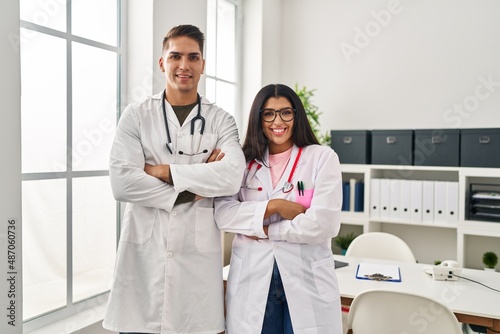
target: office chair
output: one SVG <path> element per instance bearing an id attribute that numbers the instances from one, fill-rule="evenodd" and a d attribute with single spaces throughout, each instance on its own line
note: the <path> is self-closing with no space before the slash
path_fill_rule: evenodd
<path id="1" fill-rule="evenodd" d="M 381 232 L 368 232 L 360 235 L 353 240 L 346 251 L 346 256 L 361 257 L 395 261 L 416 263 L 415 257 L 409 246 L 400 238 L 392 234 Z"/>
<path id="2" fill-rule="evenodd" d="M 420 295 L 393 291 L 379 290 L 370 290 L 362 293 L 355 297 L 352 304 L 348 315 L 347 322 L 348 333 L 359 334 L 418 334 L 422 333 L 431 334 L 462 334 L 461 326 L 454 314 L 449 308 L 437 301 Z"/>

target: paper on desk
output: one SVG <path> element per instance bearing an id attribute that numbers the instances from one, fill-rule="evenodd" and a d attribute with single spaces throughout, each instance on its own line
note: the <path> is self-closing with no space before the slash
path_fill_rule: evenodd
<path id="1" fill-rule="evenodd" d="M 357 269 L 356 278 L 361 279 L 376 280 L 385 281 L 400 282 L 401 278 L 399 266 L 390 264 L 383 264 L 363 263 L 359 263 Z"/>

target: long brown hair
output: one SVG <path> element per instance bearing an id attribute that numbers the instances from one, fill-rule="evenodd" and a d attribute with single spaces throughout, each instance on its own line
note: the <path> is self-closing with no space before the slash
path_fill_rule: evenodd
<path id="1" fill-rule="evenodd" d="M 272 97 L 276 98 L 283 97 L 287 99 L 295 110 L 294 120 L 294 124 L 292 132 L 292 139 L 295 145 L 299 147 L 315 144 L 319 144 L 310 125 L 303 105 L 300 99 L 293 89 L 283 84 L 271 84 L 262 88 L 256 95 L 252 104 L 249 116 L 247 131 L 243 146 L 243 151 L 247 162 L 256 159 L 262 162 L 268 145 L 267 140 L 263 133 L 260 112 L 268 99 Z"/>

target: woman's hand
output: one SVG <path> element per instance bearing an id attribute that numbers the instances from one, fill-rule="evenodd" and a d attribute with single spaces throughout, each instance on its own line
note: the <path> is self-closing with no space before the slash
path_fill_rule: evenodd
<path id="1" fill-rule="evenodd" d="M 268 225 L 264 225 L 263 228 L 264 232 L 266 235 L 267 237 L 268 235 L 268 231 L 269 227 Z M 249 238 L 255 240 L 263 239 L 264 238 L 260 238 L 256 236 L 246 236 Z"/>
<path id="2" fill-rule="evenodd" d="M 268 203 L 264 217 L 267 218 L 274 214 L 278 214 L 285 219 L 293 220 L 297 215 L 306 212 L 306 207 L 298 203 L 283 199 L 271 199 Z"/>

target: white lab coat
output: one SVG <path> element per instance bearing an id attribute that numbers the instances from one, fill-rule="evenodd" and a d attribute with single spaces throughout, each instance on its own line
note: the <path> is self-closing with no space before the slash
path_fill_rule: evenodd
<path id="1" fill-rule="evenodd" d="M 141 103 L 128 106 L 120 118 L 111 153 L 110 166 L 110 176 L 113 193 L 118 201 L 127 202 L 122 223 L 113 284 L 103 326 L 109 330 L 127 332 L 162 333 L 218 333 L 224 330 L 221 240 L 214 218 L 213 197 L 231 195 L 237 192 L 245 167 L 244 157 L 239 142 L 237 128 L 233 117 L 207 100 L 202 98 L 202 115 L 206 121 L 204 134 L 201 139 L 200 151 L 206 149 L 207 153 L 192 156 L 180 155 L 178 151 L 191 152 L 191 119 L 196 115 L 198 106 L 194 107 L 181 127 L 170 105 L 166 103 L 168 119 L 174 154 L 170 154 L 166 148 L 167 138 L 162 111 L 162 94 L 158 94 Z M 144 172 L 144 163 L 153 164 L 169 164 L 174 183 L 174 187 Z M 178 194 L 186 190 L 206 198 L 197 201 L 173 206 Z M 226 155 L 220 162 L 204 163 L 214 148 L 221 148 Z M 195 149 L 200 139 L 199 130 L 202 122 L 197 121 L 194 139 Z"/>
<path id="2" fill-rule="evenodd" d="M 313 145 L 304 148 L 291 182 L 296 187 L 289 193 L 285 194 L 281 190 L 291 171 L 298 149 L 294 146 L 290 160 L 277 186 L 273 190 L 270 172 L 265 165 L 256 172 L 256 163 L 250 170 L 246 170 L 242 185 L 249 183 L 248 187 L 242 187 L 239 193 L 233 196 L 216 199 L 215 203 L 217 224 L 221 230 L 236 233 L 233 243 L 226 295 L 227 306 L 226 323 L 228 334 L 260 334 L 262 327 L 274 260 L 276 260 L 282 279 L 287 300 L 293 328 L 295 334 L 341 334 L 342 330 L 339 292 L 331 248 L 331 239 L 338 234 L 340 226 L 340 215 L 342 199 L 340 166 L 337 154 L 329 147 Z M 263 219 L 268 200 L 274 198 L 282 198 L 300 202 L 305 199 L 310 205 L 305 214 L 300 214 L 292 220 L 286 220 L 277 215 Z M 269 239 L 251 240 L 245 235 L 265 237 L 262 225 L 269 225 Z M 305 196 L 298 196 L 297 181 L 303 181 L 305 188 Z"/>

